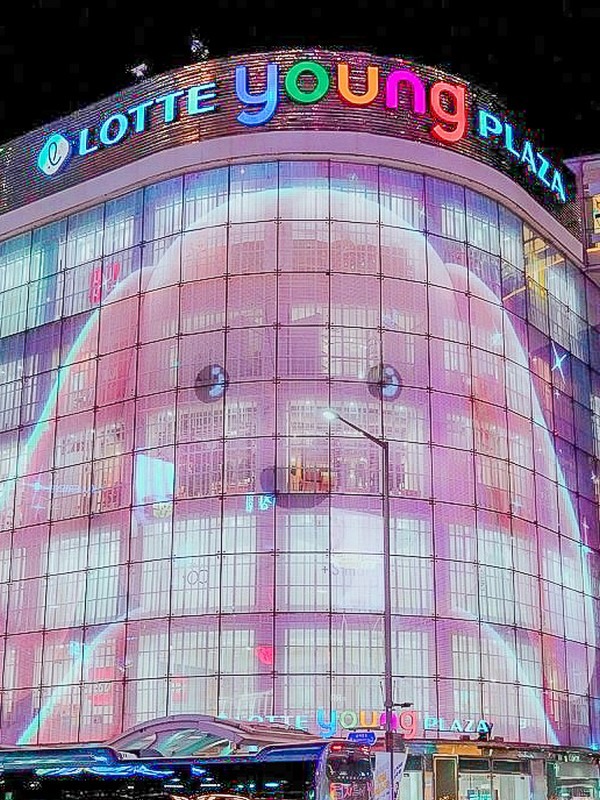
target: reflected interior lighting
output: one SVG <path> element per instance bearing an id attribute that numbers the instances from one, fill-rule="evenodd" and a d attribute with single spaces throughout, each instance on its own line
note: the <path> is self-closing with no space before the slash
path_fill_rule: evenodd
<path id="1" fill-rule="evenodd" d="M 147 456 L 142 453 L 135 453 L 135 506 L 153 502 L 167 502 L 173 500 L 173 490 L 175 479 L 175 468 L 173 464 L 163 459 Z"/>
<path id="2" fill-rule="evenodd" d="M 88 765 L 113 764 L 116 760 L 114 753 L 107 748 L 94 748 L 77 750 L 42 752 L 35 750 L 28 752 L 19 752 L 11 751 L 0 754 L 0 770 L 13 769 L 27 769 L 33 766 L 40 768 L 44 765 L 50 768 L 69 762 L 73 765 Z"/>
<path id="3" fill-rule="evenodd" d="M 334 411 L 331 409 L 327 409 L 323 411 L 323 415 L 326 420 L 331 421 L 338 419 L 339 415 Z"/>

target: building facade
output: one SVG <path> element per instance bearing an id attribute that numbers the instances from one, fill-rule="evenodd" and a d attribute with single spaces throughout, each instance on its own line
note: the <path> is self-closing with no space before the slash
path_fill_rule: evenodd
<path id="1" fill-rule="evenodd" d="M 7 145 L 0 156 L 3 185 L 0 224 L 0 502 L 1 742 L 31 744 L 102 741 L 146 720 L 186 712 L 282 721 L 328 736 L 380 725 L 383 702 L 386 599 L 391 605 L 392 690 L 399 709 L 393 723 L 411 746 L 402 792 L 410 800 L 431 797 L 435 757 L 456 763 L 460 797 L 521 797 L 597 792 L 597 748 L 600 713 L 598 657 L 600 421 L 599 289 L 584 262 L 578 197 L 567 169 L 552 164 L 487 93 L 434 69 L 358 53 L 283 51 L 207 62 L 160 76 Z M 328 408 L 390 445 L 390 482 L 382 486 L 381 452 L 374 442 L 322 414 Z M 387 488 L 390 502 L 390 551 L 385 559 L 382 507 Z"/>

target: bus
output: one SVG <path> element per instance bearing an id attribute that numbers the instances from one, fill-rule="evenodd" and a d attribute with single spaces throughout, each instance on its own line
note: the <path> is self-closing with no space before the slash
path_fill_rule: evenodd
<path id="1" fill-rule="evenodd" d="M 140 757 L 130 752 L 122 752 L 108 746 L 0 749 L 0 800 L 373 800 L 373 769 L 369 747 L 342 740 L 317 740 L 298 743 L 268 744 L 242 754 L 185 756 L 144 755 Z"/>

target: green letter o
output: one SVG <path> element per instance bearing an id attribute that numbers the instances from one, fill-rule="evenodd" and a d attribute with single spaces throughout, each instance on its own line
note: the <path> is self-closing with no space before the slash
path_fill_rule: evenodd
<path id="1" fill-rule="evenodd" d="M 306 104 L 316 102 L 322 98 L 328 91 L 330 83 L 329 75 L 326 69 L 321 65 L 313 61 L 300 61 L 290 68 L 285 77 L 285 89 L 290 99 L 296 102 Z M 298 88 L 297 82 L 299 75 L 304 72 L 311 72 L 314 76 L 316 80 L 316 86 L 310 91 L 304 91 Z"/>

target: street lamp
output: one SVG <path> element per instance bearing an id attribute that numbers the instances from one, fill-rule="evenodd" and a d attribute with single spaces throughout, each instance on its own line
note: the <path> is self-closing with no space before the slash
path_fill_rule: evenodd
<path id="1" fill-rule="evenodd" d="M 393 697 L 392 674 L 391 600 L 391 593 L 390 522 L 389 452 L 389 442 L 374 435 L 345 418 L 332 409 L 327 409 L 322 414 L 328 422 L 339 421 L 343 423 L 377 445 L 382 450 L 382 486 L 383 508 L 383 548 L 384 570 L 384 701 L 385 723 L 385 747 L 390 759 L 390 800 L 395 800 L 394 793 L 394 758 L 392 716 L 394 706 Z M 397 704 L 402 707 L 410 707 L 412 703 Z"/>

